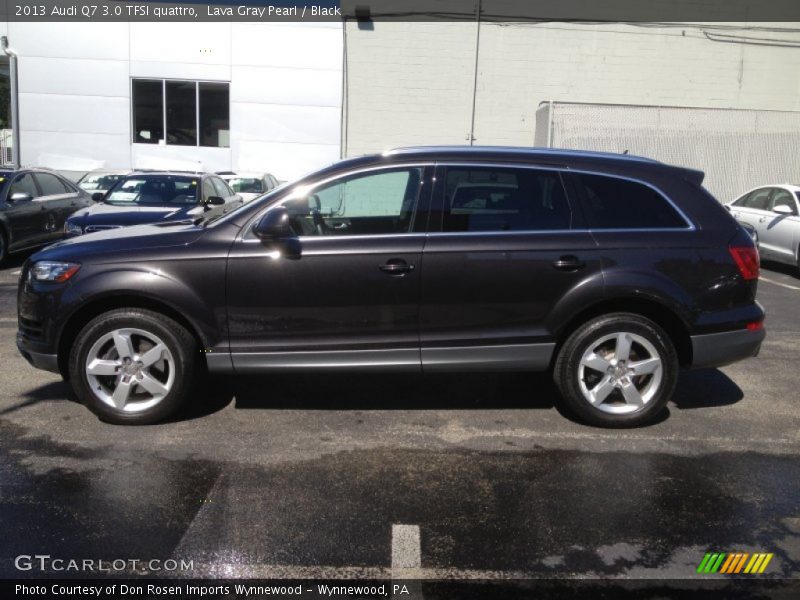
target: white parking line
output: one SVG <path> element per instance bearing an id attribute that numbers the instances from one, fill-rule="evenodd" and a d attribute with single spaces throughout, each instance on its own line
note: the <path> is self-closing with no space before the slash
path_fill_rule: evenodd
<path id="1" fill-rule="evenodd" d="M 762 281 L 783 287 L 788 289 L 800 291 L 800 287 L 794 286 L 787 284 L 779 282 L 760 276 L 758 280 Z"/>
<path id="2" fill-rule="evenodd" d="M 15 323 L 17 322 L 17 318 L 14 318 L 0 317 L 0 322 L 4 323 L 8 322 L 11 323 L 11 322 Z"/>
<path id="3" fill-rule="evenodd" d="M 391 567 L 393 571 L 399 569 L 420 569 L 421 563 L 420 527 L 416 525 L 393 524 L 392 529 L 391 552 Z"/>

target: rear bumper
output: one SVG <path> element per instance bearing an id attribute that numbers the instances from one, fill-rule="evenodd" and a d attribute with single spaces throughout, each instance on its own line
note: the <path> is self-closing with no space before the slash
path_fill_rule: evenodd
<path id="1" fill-rule="evenodd" d="M 763 328 L 756 331 L 745 330 L 747 329 L 702 335 L 691 336 L 693 355 L 692 368 L 708 368 L 724 366 L 757 355 L 760 349 L 761 344 L 765 337 L 766 332 Z"/>

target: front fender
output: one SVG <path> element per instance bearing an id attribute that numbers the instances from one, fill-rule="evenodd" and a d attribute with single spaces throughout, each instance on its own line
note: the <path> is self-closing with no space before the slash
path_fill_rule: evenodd
<path id="1" fill-rule="evenodd" d="M 115 267 L 105 268 L 101 265 L 84 274 L 62 293 L 59 304 L 63 307 L 69 307 L 60 323 L 57 338 L 59 342 L 65 326 L 79 311 L 90 310 L 90 306 L 112 302 L 117 298 L 139 298 L 155 304 L 162 304 L 179 314 L 192 326 L 206 349 L 228 344 L 225 329 L 224 278 L 224 266 L 217 282 L 206 281 L 202 291 L 210 292 L 201 296 L 196 289 L 166 272 L 141 266 Z"/>

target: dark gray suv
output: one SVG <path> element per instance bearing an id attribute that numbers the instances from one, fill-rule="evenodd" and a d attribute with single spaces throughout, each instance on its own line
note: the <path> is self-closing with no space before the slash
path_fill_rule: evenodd
<path id="1" fill-rule="evenodd" d="M 527 370 L 552 372 L 567 407 L 586 422 L 606 426 L 635 426 L 653 418 L 673 395 L 679 367 L 714 367 L 755 355 L 764 337 L 764 312 L 755 299 L 759 265 L 753 241 L 724 208 L 701 187 L 703 173 L 630 156 L 534 149 L 441 147 L 404 149 L 340 162 L 217 218 L 200 216 L 192 222 L 160 223 L 95 233 L 55 245 L 29 258 L 20 279 L 18 348 L 32 364 L 69 377 L 79 398 L 103 419 L 117 423 L 151 423 L 164 418 L 195 397 L 190 392 L 201 373 L 248 373 L 356 370 L 431 372 L 449 370 Z"/>

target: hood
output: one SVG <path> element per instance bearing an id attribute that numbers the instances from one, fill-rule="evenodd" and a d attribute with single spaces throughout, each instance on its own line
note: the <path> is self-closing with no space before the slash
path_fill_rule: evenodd
<path id="1" fill-rule="evenodd" d="M 83 230 L 88 226 L 126 226 L 163 221 L 172 221 L 195 218 L 202 215 L 204 211 L 203 206 L 191 205 L 178 207 L 172 206 L 123 206 L 98 203 L 84 209 L 78 210 L 69 217 L 70 223 L 77 223 Z"/>
<path id="2" fill-rule="evenodd" d="M 165 223 L 127 227 L 119 229 L 111 229 L 65 239 L 48 246 L 31 257 L 31 260 L 79 260 L 84 257 L 101 255 L 105 256 L 139 250 L 186 246 L 194 242 L 205 230 L 202 226 L 181 222 Z"/>

